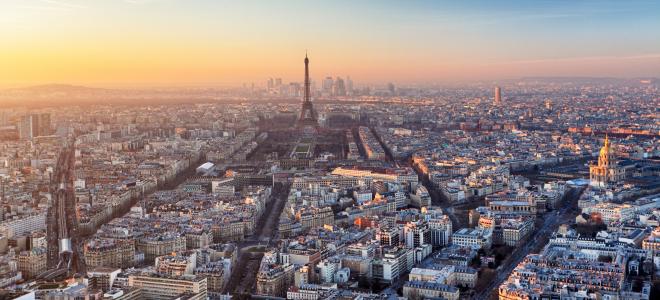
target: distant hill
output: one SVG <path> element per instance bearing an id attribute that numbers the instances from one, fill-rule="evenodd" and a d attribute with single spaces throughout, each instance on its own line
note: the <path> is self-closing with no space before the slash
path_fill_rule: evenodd
<path id="1" fill-rule="evenodd" d="M 16 88 L 0 89 L 0 107 L 13 107 L 17 106 L 38 107 L 64 105 L 122 104 L 127 105 L 154 104 L 168 104 L 216 101 L 238 101 L 225 91 L 211 88 L 169 89 L 117 89 L 97 88 L 84 86 L 64 84 L 47 84 Z"/>
<path id="2" fill-rule="evenodd" d="M 20 91 L 28 92 L 47 93 L 70 92 L 92 92 L 107 91 L 107 89 L 89 87 L 65 84 L 46 84 L 42 85 L 37 85 L 25 87 L 15 88 L 11 88 L 3 90 L 3 92 Z"/>
<path id="3" fill-rule="evenodd" d="M 651 77 L 645 78 L 626 78 L 604 77 L 546 77 L 540 76 L 538 77 L 524 77 L 519 79 L 518 81 L 528 82 L 549 83 L 564 83 L 587 84 L 628 84 L 651 83 L 660 83 L 660 79 Z"/>

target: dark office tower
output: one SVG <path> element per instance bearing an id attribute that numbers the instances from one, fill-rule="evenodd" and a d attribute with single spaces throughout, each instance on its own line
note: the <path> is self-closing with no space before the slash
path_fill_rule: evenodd
<path id="1" fill-rule="evenodd" d="M 388 83 L 387 87 L 391 95 L 394 96 L 395 94 L 395 85 L 392 83 Z"/>
<path id="2" fill-rule="evenodd" d="M 346 86 L 348 96 L 349 95 L 353 95 L 353 82 L 349 75 L 348 77 L 347 75 Z"/>
<path id="3" fill-rule="evenodd" d="M 318 125 L 316 112 L 314 110 L 313 105 L 311 101 L 311 89 L 309 75 L 309 60 L 307 54 L 304 60 L 305 68 L 304 93 L 304 98 L 300 115 L 298 122 L 298 125 L 302 127 L 308 126 L 312 126 L 316 127 Z"/>
<path id="4" fill-rule="evenodd" d="M 31 114 L 33 115 L 28 115 L 21 117 L 19 125 L 19 138 L 24 140 L 28 140 L 33 138 L 39 136 L 39 115 L 35 114 Z"/>
<path id="5" fill-rule="evenodd" d="M 498 86 L 496 86 L 494 90 L 494 104 L 498 105 L 502 103 L 501 94 L 501 88 Z"/>
<path id="6" fill-rule="evenodd" d="M 21 117 L 19 124 L 18 123 L 19 138 L 26 140 L 34 138 L 34 137 L 50 135 L 51 131 L 51 121 L 50 114 L 46 113 L 42 114 L 34 114 L 28 115 Z"/>
<path id="7" fill-rule="evenodd" d="M 18 125 L 19 138 L 22 140 L 26 140 L 31 139 L 34 137 L 33 133 L 33 129 L 32 117 L 31 115 L 27 115 L 20 118 Z"/>
<path id="8" fill-rule="evenodd" d="M 9 115 L 8 111 L 4 110 L 0 110 L 0 126 L 4 126 L 8 124 L 9 116 Z"/>
<path id="9" fill-rule="evenodd" d="M 346 96 L 346 89 L 345 84 L 343 79 L 339 77 L 337 77 L 334 88 L 335 88 L 334 93 L 334 95 L 339 96 Z"/>
<path id="10" fill-rule="evenodd" d="M 51 115 L 48 113 L 44 113 L 39 115 L 38 126 L 38 136 L 46 136 L 51 134 Z"/>
<path id="11" fill-rule="evenodd" d="M 325 78 L 322 83 L 322 88 L 325 95 L 332 95 L 333 90 L 334 82 L 332 77 L 329 76 Z"/>

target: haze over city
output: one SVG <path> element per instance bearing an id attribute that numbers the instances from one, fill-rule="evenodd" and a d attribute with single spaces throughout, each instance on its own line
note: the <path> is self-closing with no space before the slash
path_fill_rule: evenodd
<path id="1" fill-rule="evenodd" d="M 288 82 L 298 78 L 296 63 L 305 49 L 317 60 L 311 77 L 319 79 L 329 74 L 347 74 L 363 83 L 380 83 L 395 82 L 405 84 L 451 83 L 459 81 L 496 80 L 535 76 L 660 77 L 660 39 L 654 38 L 660 25 L 660 3 L 653 1 L 418 1 L 412 3 L 393 1 L 259 1 L 102 0 L 94 1 L 70 0 L 2 0 L 0 12 L 0 39 L 3 45 L 0 54 L 0 87 L 17 87 L 50 83 L 85 85 L 97 87 L 237 86 L 243 83 L 262 82 L 266 77 L 278 76 Z"/>
<path id="2" fill-rule="evenodd" d="M 319 300 L 660 300 L 660 38 L 660 1 L 387 1 L 35 0 L 0 0 L 0 300 L 233 300 L 256 299 Z"/>

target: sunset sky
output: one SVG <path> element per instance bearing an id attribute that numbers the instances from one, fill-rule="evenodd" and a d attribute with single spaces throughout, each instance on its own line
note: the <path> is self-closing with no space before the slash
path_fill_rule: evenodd
<path id="1" fill-rule="evenodd" d="M 284 1 L 153 0 L 0 0 L 0 87 L 53 83 L 79 84 L 103 87 L 180 86 L 225 86 L 251 82 L 262 85 L 268 77 L 282 77 L 285 82 L 302 80 L 303 57 L 307 48 L 310 57 L 312 77 L 318 81 L 325 76 L 350 76 L 358 83 L 437 83 L 465 80 L 494 80 L 527 76 L 610 76 L 615 77 L 660 76 L 660 1 Z"/>

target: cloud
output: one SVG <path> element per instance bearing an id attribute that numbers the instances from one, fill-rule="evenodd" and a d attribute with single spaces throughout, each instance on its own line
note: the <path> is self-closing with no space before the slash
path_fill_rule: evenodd
<path id="1" fill-rule="evenodd" d="M 510 65 L 533 64 L 556 63 L 584 62 L 593 61 L 619 61 L 642 60 L 651 60 L 660 59 L 660 53 L 651 53 L 647 54 L 632 55 L 622 56 L 594 56 L 576 57 L 554 58 L 541 59 L 525 60 L 517 60 L 501 62 L 490 63 L 485 65 Z"/>
<path id="2" fill-rule="evenodd" d="M 43 5 L 22 5 L 17 8 L 29 10 L 46 11 L 67 11 L 71 8 L 53 6 Z"/>
<path id="3" fill-rule="evenodd" d="M 124 0 L 124 2 L 131 4 L 146 4 L 154 2 L 163 1 L 161 0 Z"/>
<path id="4" fill-rule="evenodd" d="M 38 0 L 41 2 L 45 4 L 49 4 L 53 6 L 50 7 L 57 7 L 62 8 L 75 9 L 86 8 L 86 6 L 75 3 L 70 2 L 61 0 Z"/>
<path id="5" fill-rule="evenodd" d="M 69 11 L 77 9 L 83 9 L 87 7 L 79 4 L 66 1 L 58 0 L 38 0 L 36 1 L 30 1 L 32 2 L 25 1 L 21 2 L 16 8 L 27 10 L 42 11 Z"/>

